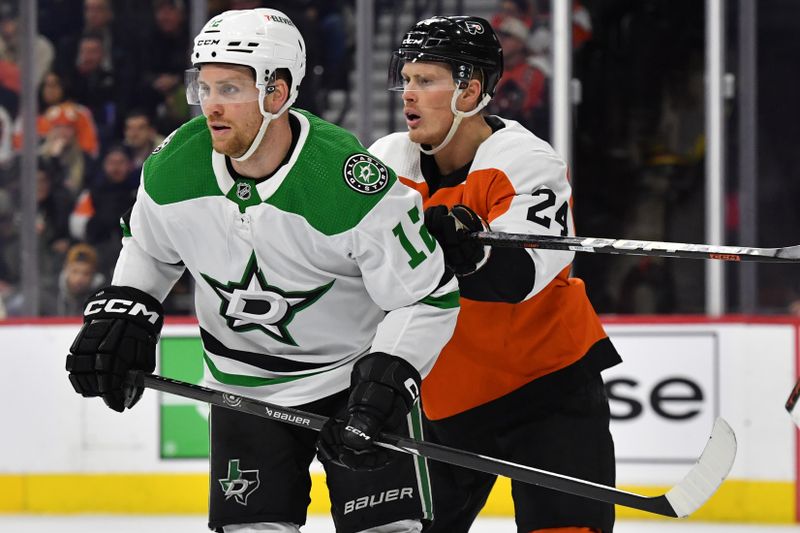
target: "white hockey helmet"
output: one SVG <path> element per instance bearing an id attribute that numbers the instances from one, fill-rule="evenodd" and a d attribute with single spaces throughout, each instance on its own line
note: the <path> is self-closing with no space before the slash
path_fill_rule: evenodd
<path id="1" fill-rule="evenodd" d="M 195 68 L 187 70 L 186 81 L 187 99 L 190 104 L 200 104 L 200 97 L 197 80 L 198 66 L 207 63 L 223 63 L 247 66 L 254 70 L 260 110 L 264 118 L 260 132 L 247 152 L 239 160 L 248 158 L 260 142 L 269 121 L 279 116 L 295 102 L 306 68 L 306 52 L 304 40 L 294 23 L 282 12 L 265 7 L 247 10 L 230 10 L 210 19 L 195 38 L 191 61 Z M 277 113 L 271 115 L 264 107 L 264 98 L 273 88 L 276 69 L 287 69 L 291 75 L 291 85 L 288 99 Z"/>

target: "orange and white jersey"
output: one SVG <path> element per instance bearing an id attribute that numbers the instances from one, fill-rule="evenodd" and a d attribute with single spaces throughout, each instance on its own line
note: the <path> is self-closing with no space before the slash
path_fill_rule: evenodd
<path id="1" fill-rule="evenodd" d="M 568 277 L 574 252 L 545 250 L 493 248 L 487 265 L 474 274 L 461 278 L 461 310 L 455 332 L 423 384 L 423 405 L 428 416 L 434 420 L 451 416 L 498 398 L 538 378 L 566 367 L 584 357 L 593 345 L 607 336 L 589 301 L 582 280 Z M 393 168 L 402 182 L 420 192 L 425 206 L 465 204 L 491 225 L 492 231 L 555 235 L 575 235 L 571 209 L 571 191 L 566 165 L 549 145 L 516 122 L 495 117 L 486 117 L 495 132 L 482 143 L 468 168 L 448 176 L 436 176 L 425 170 L 433 159 L 422 154 L 406 133 L 394 133 L 376 141 L 369 150 Z"/>

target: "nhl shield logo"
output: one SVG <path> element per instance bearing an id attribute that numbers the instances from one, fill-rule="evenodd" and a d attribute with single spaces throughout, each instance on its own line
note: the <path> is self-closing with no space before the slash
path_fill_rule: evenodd
<path id="1" fill-rule="evenodd" d="M 389 181 L 389 176 L 388 169 L 381 162 L 367 154 L 354 154 L 347 159 L 344 166 L 344 179 L 348 186 L 361 193 L 368 194 L 374 194 L 384 189 Z"/>
<path id="2" fill-rule="evenodd" d="M 485 30 L 484 29 L 483 25 L 478 22 L 474 21 L 466 21 L 464 24 L 466 31 L 472 35 L 483 34 Z"/>
<path id="3" fill-rule="evenodd" d="M 249 200 L 251 196 L 251 184 L 244 182 L 238 182 L 237 185 L 237 194 L 236 192 L 238 198 L 244 201 Z"/>

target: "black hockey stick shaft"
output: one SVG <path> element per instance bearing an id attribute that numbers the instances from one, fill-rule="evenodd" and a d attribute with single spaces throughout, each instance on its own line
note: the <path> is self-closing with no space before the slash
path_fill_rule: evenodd
<path id="1" fill-rule="evenodd" d="M 717 473 L 712 481 L 704 482 L 705 475 L 691 479 L 694 493 L 688 495 L 680 494 L 677 502 L 668 496 L 681 487 L 677 486 L 665 495 L 650 497 L 624 491 L 608 486 L 490 457 L 415 439 L 386 433 L 381 433 L 376 443 L 387 448 L 495 475 L 502 475 L 512 479 L 583 497 L 620 505 L 669 517 L 684 517 L 692 512 L 710 497 L 727 474 L 730 464 L 719 479 L 718 467 L 710 469 Z M 156 375 L 138 374 L 131 378 L 148 388 L 184 397 L 300 427 L 319 431 L 326 421 L 326 417 L 296 409 L 277 405 Z M 723 457 L 722 464 L 732 463 L 732 457 Z M 702 489 L 694 488 L 700 478 Z"/>
<path id="2" fill-rule="evenodd" d="M 482 244 L 499 247 L 531 248 L 622 255 L 632 255 L 721 260 L 735 262 L 749 261 L 754 262 L 778 262 L 785 263 L 800 262 L 800 245 L 778 248 L 761 248 L 668 242 L 635 240 L 526 234 L 495 232 L 474 232 L 470 236 Z"/>

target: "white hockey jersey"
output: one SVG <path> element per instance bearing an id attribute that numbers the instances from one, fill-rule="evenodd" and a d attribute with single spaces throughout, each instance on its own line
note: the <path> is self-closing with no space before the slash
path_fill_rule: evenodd
<path id="1" fill-rule="evenodd" d="M 607 336 L 588 298 L 582 281 L 569 275 L 573 252 L 527 249 L 533 268 L 521 268 L 509 262 L 502 262 L 494 268 L 485 267 L 462 280 L 461 307 L 455 332 L 423 383 L 422 404 L 428 417 L 434 420 L 446 418 L 495 400 L 537 379 L 584 359 L 595 369 L 607 368 L 619 361 L 618 355 L 605 349 L 606 343 L 601 343 Z M 566 166 L 548 144 L 514 121 L 489 116 L 494 131 L 480 146 L 464 174 L 457 172 L 429 183 L 423 169 L 423 158 L 418 145 L 410 140 L 407 133 L 393 133 L 375 142 L 369 150 L 395 169 L 400 180 L 421 193 L 425 206 L 465 204 L 491 225 L 492 231 L 554 235 L 575 235 L 571 207 L 571 191 Z M 527 293 L 510 300 L 486 295 L 514 278 L 528 283 Z"/>
<path id="2" fill-rule="evenodd" d="M 426 375 L 454 328 L 458 309 L 457 281 L 446 277 L 441 251 L 423 226 L 421 195 L 400 183 L 393 171 L 368 153 L 351 134 L 306 112 L 289 110 L 300 123 L 300 136 L 287 163 L 268 179 L 259 181 L 230 174 L 225 156 L 213 151 L 204 117 L 198 117 L 176 130 L 145 163 L 137 200 L 130 217 L 112 284 L 133 286 L 163 300 L 185 267 L 196 281 L 195 304 L 204 350 L 207 383 L 215 387 L 289 406 L 311 402 L 347 388 L 353 363 L 366 352 L 379 351 L 402 357 Z"/>

